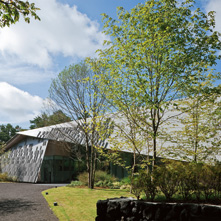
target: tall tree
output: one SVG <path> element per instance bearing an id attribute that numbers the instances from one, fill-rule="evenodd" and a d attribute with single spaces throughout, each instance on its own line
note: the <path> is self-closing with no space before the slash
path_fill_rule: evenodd
<path id="1" fill-rule="evenodd" d="M 0 0 L 0 27 L 10 26 L 10 25 L 15 23 L 19 21 L 21 15 L 22 17 L 23 15 L 24 20 L 29 23 L 30 21 L 30 16 L 34 17 L 35 19 L 40 20 L 40 19 L 36 13 L 37 10 L 39 10 L 39 8 L 36 8 L 35 3 L 29 3 L 28 1 L 14 0 Z"/>
<path id="2" fill-rule="evenodd" d="M 72 65 L 65 69 L 59 74 L 57 78 L 53 80 L 49 91 L 50 97 L 58 108 L 61 110 L 75 122 L 80 133 L 83 137 L 85 148 L 85 155 L 88 174 L 88 188 L 94 188 L 95 164 L 97 153 L 96 148 L 99 138 L 99 132 L 98 128 L 102 121 L 102 117 L 105 111 L 105 97 L 101 95 L 98 86 L 98 78 L 102 72 L 99 62 L 95 60 L 92 61 L 93 70 L 89 68 L 89 67 L 84 61 L 80 63 Z"/>
<path id="3" fill-rule="evenodd" d="M 171 116 L 165 115 L 176 104 L 176 100 L 186 96 L 190 93 L 192 87 L 200 82 L 205 82 L 218 77 L 217 73 L 213 72 L 210 68 L 215 65 L 220 57 L 216 52 L 221 49 L 221 43 L 219 39 L 219 33 L 213 30 L 215 26 L 214 12 L 209 12 L 208 16 L 199 9 L 194 10 L 194 0 L 186 0 L 181 3 L 175 0 L 148 0 L 143 4 L 139 4 L 129 12 L 123 9 L 122 7 L 118 8 L 118 19 L 116 20 L 105 14 L 103 16 L 104 22 L 104 33 L 111 36 L 111 41 L 105 41 L 108 47 L 103 50 L 99 50 L 100 57 L 107 71 L 101 76 L 100 85 L 106 96 L 116 109 L 116 110 L 131 116 L 135 125 L 151 137 L 153 149 L 153 166 L 156 162 L 157 152 L 157 139 L 160 134 L 160 128 Z"/>

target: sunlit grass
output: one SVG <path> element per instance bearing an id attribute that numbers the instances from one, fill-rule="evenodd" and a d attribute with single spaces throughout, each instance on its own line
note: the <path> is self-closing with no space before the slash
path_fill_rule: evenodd
<path id="1" fill-rule="evenodd" d="M 86 188 L 80 188 L 74 187 L 76 188 L 66 187 L 58 187 L 60 188 L 55 188 L 44 191 L 42 193 L 54 213 L 60 220 L 69 221 L 81 221 L 79 220 L 86 221 L 95 220 L 96 214 L 96 204 L 98 200 L 123 196 L 128 197 L 132 197 L 134 196 L 125 190 L 100 189 L 93 189 L 93 190 Z M 58 202 L 58 206 L 54 206 L 54 202 Z M 48 195 L 45 193 L 48 192 Z"/>

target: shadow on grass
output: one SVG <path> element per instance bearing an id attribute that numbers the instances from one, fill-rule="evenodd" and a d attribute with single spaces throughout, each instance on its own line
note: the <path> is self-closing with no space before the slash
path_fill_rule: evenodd
<path id="1" fill-rule="evenodd" d="M 35 207 L 35 203 L 31 202 L 32 201 L 27 201 L 20 199 L 9 200 L 7 199 L 4 199 L 0 200 L 0 212 L 1 216 L 4 215 L 13 214 L 13 213 L 25 211 L 32 208 L 34 205 Z"/>

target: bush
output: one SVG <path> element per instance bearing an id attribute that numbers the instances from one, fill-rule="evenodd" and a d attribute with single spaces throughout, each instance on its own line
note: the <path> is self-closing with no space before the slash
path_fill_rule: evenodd
<path id="1" fill-rule="evenodd" d="M 71 183 L 66 186 L 68 187 L 72 187 L 81 186 L 84 184 L 80 181 L 72 181 Z"/>
<path id="2" fill-rule="evenodd" d="M 10 177 L 9 177 L 7 173 L 0 173 L 0 182 L 15 182 L 16 180 L 16 178 Z"/>
<path id="3" fill-rule="evenodd" d="M 151 199 L 149 200 L 153 201 L 156 195 L 157 191 L 157 185 L 156 180 L 153 174 L 154 173 L 149 172 L 148 174 L 146 171 L 142 171 L 139 176 L 139 181 L 141 185 L 141 187 L 144 193 L 145 193 L 146 199 Z"/>
<path id="4" fill-rule="evenodd" d="M 116 178 L 110 174 L 108 174 L 108 173 L 104 171 L 98 170 L 97 172 L 96 170 L 95 177 L 95 182 L 101 181 L 105 181 L 105 180 L 109 182 L 113 182 L 116 181 Z"/>
<path id="5" fill-rule="evenodd" d="M 84 173 L 79 174 L 77 177 L 80 182 L 84 185 L 87 186 L 88 184 L 88 173 L 86 172 L 82 172 Z"/>
<path id="6" fill-rule="evenodd" d="M 95 177 L 95 183 L 94 181 L 95 186 L 103 187 L 107 187 L 112 186 L 112 184 L 115 180 L 116 182 L 116 178 L 104 171 L 98 170 L 97 172 L 96 170 Z M 77 178 L 78 178 L 78 180 L 82 182 L 82 183 L 84 183 L 82 184 L 87 186 L 88 184 L 88 173 L 86 172 L 82 172 L 84 173 L 79 174 Z M 100 182 L 101 181 L 103 182 Z"/>
<path id="7" fill-rule="evenodd" d="M 154 171 L 154 178 L 156 182 L 162 192 L 165 196 L 167 200 L 171 200 L 173 195 L 178 191 L 178 181 L 179 183 L 178 176 L 178 172 L 176 169 L 176 165 L 175 165 L 171 163 L 168 163 L 164 164 L 155 168 Z"/>
<path id="8" fill-rule="evenodd" d="M 126 177 L 124 178 L 120 181 L 120 185 L 131 185 L 131 181 L 130 177 Z"/>
<path id="9" fill-rule="evenodd" d="M 190 180 L 194 179 L 194 175 L 188 164 L 180 163 L 182 162 L 177 162 L 177 166 L 178 180 L 178 191 L 181 196 L 184 200 L 189 200 L 191 197 L 191 193 L 192 195 L 193 189 Z"/>
<path id="10" fill-rule="evenodd" d="M 132 177 L 131 183 L 132 189 L 131 187 L 131 192 L 137 199 L 138 201 L 140 198 L 141 194 L 143 190 L 143 186 L 141 182 L 140 182 L 142 178 L 141 176 L 137 175 L 136 175 Z"/>
<path id="11" fill-rule="evenodd" d="M 212 166 L 213 173 L 215 177 L 215 180 L 213 188 L 214 188 L 214 194 L 216 198 L 221 198 L 221 163 L 217 162 L 213 168 Z"/>

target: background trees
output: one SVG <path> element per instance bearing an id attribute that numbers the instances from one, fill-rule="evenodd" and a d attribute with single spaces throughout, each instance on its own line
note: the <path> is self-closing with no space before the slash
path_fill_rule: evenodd
<path id="1" fill-rule="evenodd" d="M 92 63 L 93 70 L 87 65 L 85 61 L 81 62 L 77 64 L 71 65 L 60 73 L 57 78 L 53 80 L 49 92 L 51 98 L 55 105 L 54 107 L 60 109 L 64 114 L 68 116 L 76 123 L 77 127 L 75 130 L 78 129 L 81 136 L 84 141 L 85 149 L 85 155 L 87 167 L 88 177 L 88 187 L 92 189 L 94 185 L 95 167 L 95 163 L 97 155 L 96 147 L 100 138 L 99 132 L 99 128 L 103 121 L 105 110 L 105 96 L 101 94 L 100 90 L 98 86 L 98 79 L 103 71 L 98 61 L 94 60 L 90 62 Z"/>
<path id="2" fill-rule="evenodd" d="M 40 9 L 36 7 L 35 8 L 35 3 L 29 3 L 28 1 L 12 0 L 0 0 L 0 27 L 10 26 L 10 25 L 15 23 L 20 20 L 20 16 L 23 16 L 25 21 L 29 23 L 30 21 L 30 16 L 34 17 L 35 19 L 39 20 L 41 19 L 37 16 L 36 11 Z"/>
<path id="3" fill-rule="evenodd" d="M 16 133 L 17 132 L 21 130 L 22 129 L 18 126 L 14 127 L 10 124 L 6 124 L 8 125 L 0 125 L 0 144 L 6 143 L 7 141 L 13 137 Z"/>
<path id="4" fill-rule="evenodd" d="M 103 16 L 104 22 L 104 33 L 112 37 L 111 42 L 104 42 L 110 47 L 99 51 L 102 62 L 106 70 L 105 74 L 101 75 L 100 85 L 107 98 L 118 111 L 131 117 L 134 124 L 142 131 L 150 136 L 152 140 L 153 152 L 153 165 L 155 164 L 157 153 L 157 139 L 161 134 L 160 130 L 167 120 L 178 113 L 172 112 L 168 115 L 166 114 L 176 106 L 176 99 L 186 98 L 191 94 L 192 88 L 200 82 L 202 85 L 206 82 L 211 81 L 218 78 L 218 74 L 212 71 L 210 67 L 215 65 L 220 56 L 216 53 L 221 47 L 221 43 L 219 39 L 219 34 L 213 30 L 215 25 L 214 12 L 209 12 L 207 16 L 199 9 L 194 10 L 194 0 L 186 0 L 179 4 L 174 0 L 148 0 L 143 4 L 139 4 L 129 12 L 120 7 L 118 10 L 118 20 L 115 20 L 105 14 Z"/>
<path id="5" fill-rule="evenodd" d="M 30 121 L 31 124 L 30 129 L 33 129 L 48 126 L 57 124 L 61 123 L 65 123 L 71 121 L 71 118 L 67 116 L 60 110 L 53 112 L 53 114 L 48 114 L 44 112 L 39 116 L 35 117 L 32 121 L 31 119 Z"/>

